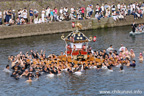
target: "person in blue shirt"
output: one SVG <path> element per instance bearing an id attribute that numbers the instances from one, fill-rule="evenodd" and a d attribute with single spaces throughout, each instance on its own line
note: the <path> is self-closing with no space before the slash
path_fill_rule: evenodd
<path id="1" fill-rule="evenodd" d="M 52 22 L 53 20 L 53 18 L 54 14 L 52 9 L 50 12 L 50 17 Z"/>
<path id="2" fill-rule="evenodd" d="M 29 11 L 30 21 L 31 24 L 33 20 L 33 12 L 32 7 Z"/>
<path id="3" fill-rule="evenodd" d="M 135 62 L 137 61 L 133 60 L 132 62 L 133 63 L 129 65 L 132 67 L 135 67 L 136 66 Z"/>

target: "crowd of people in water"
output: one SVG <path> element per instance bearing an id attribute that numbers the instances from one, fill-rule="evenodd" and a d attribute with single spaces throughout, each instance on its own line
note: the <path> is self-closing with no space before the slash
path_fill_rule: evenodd
<path id="1" fill-rule="evenodd" d="M 51 54 L 47 56 L 46 57 L 46 52 L 42 50 L 41 51 L 40 53 L 36 51 L 30 50 L 32 51 L 24 53 L 20 52 L 18 55 L 14 56 L 12 55 L 8 58 L 11 63 L 11 65 L 7 65 L 4 71 L 9 73 L 12 75 L 10 76 L 14 78 L 17 80 L 23 77 L 25 77 L 27 78 L 27 82 L 31 82 L 35 79 L 39 79 L 40 76 L 45 74 L 47 76 L 51 78 L 55 76 L 56 75 L 62 75 L 61 72 L 66 72 L 70 74 L 74 74 L 79 76 L 80 75 L 84 73 L 81 71 L 93 69 L 98 70 L 105 70 L 109 72 L 113 72 L 113 67 L 118 67 L 120 72 L 124 72 L 124 66 L 131 67 L 136 67 L 135 54 L 133 49 L 128 50 L 127 47 L 126 47 L 121 44 L 121 46 L 119 50 L 115 50 L 111 44 L 110 47 L 106 49 L 98 51 L 93 51 L 90 46 L 87 50 L 88 50 L 88 56 L 87 60 L 83 61 L 81 61 L 73 60 L 70 56 L 66 56 L 66 54 L 62 52 L 61 53 L 60 55 Z M 141 52 L 139 56 L 139 60 L 142 64 L 143 60 L 143 56 Z"/>
<path id="2" fill-rule="evenodd" d="M 91 4 L 86 7 L 82 6 L 78 8 L 74 7 L 70 8 L 66 7 L 61 7 L 59 10 L 57 7 L 51 8 L 49 6 L 45 8 L 42 9 L 40 13 L 37 9 L 35 9 L 29 8 L 31 9 L 23 8 L 24 9 L 20 8 L 20 9 L 16 11 L 15 9 L 4 10 L 0 10 L 0 25 L 5 24 L 8 26 L 16 24 L 17 25 L 30 24 L 35 23 L 33 24 L 46 23 L 46 22 L 50 23 L 54 21 L 58 21 L 71 20 L 82 20 L 86 19 L 95 18 L 99 20 L 99 22 L 101 18 L 105 18 L 112 17 L 115 21 L 123 19 L 125 19 L 126 16 L 133 15 L 134 17 L 134 19 L 142 18 L 143 17 L 144 9 L 144 2 L 142 3 L 141 1 L 140 3 L 136 2 L 131 3 L 127 5 L 124 3 L 120 3 L 120 2 L 117 4 L 114 3 L 110 4 L 107 3 L 99 5 L 101 4 L 91 5 L 93 4 Z"/>

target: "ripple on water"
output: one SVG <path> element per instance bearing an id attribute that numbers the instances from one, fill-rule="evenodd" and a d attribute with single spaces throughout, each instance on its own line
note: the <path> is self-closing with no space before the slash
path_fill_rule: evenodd
<path id="1" fill-rule="evenodd" d="M 61 76 L 54 76 L 53 78 L 49 78 L 48 79 L 46 75 L 41 76 L 39 80 L 32 82 L 32 84 L 26 83 L 26 79 L 24 78 L 19 79 L 21 80 L 15 80 L 12 78 L 7 74 L 6 74 L 2 71 L 4 67 L 8 64 L 10 64 L 6 58 L 10 55 L 15 55 L 19 53 L 20 51 L 24 52 L 32 50 L 36 50 L 40 51 L 41 49 L 46 50 L 47 55 L 52 53 L 56 54 L 60 54 L 60 52 L 65 50 L 65 42 L 60 39 L 62 38 L 60 38 L 62 34 L 53 34 L 55 35 L 50 35 L 38 36 L 19 38 L 15 39 L 0 40 L 0 74 L 0 92 L 1 96 L 70 96 L 68 95 L 77 96 L 96 96 L 94 95 L 107 96 L 104 94 L 99 94 L 99 91 L 103 90 L 107 90 L 111 91 L 116 89 L 121 90 L 133 90 L 138 89 L 143 91 L 144 93 L 144 82 L 143 84 L 144 76 L 143 77 L 144 69 L 144 65 L 137 62 L 137 64 L 136 68 L 130 68 L 124 67 L 125 72 L 124 73 L 120 73 L 118 68 L 113 68 L 114 72 L 108 74 L 106 70 L 99 70 L 99 71 L 94 69 L 85 71 L 82 72 L 84 73 L 80 76 L 71 75 L 67 73 L 63 72 Z M 110 28 L 104 29 L 99 29 L 95 30 L 83 31 L 86 36 L 97 36 L 97 41 L 95 42 L 91 42 L 89 43 L 95 51 L 96 50 L 100 50 L 105 49 L 110 45 L 112 44 L 114 48 L 118 50 L 120 46 L 120 44 L 124 44 L 129 49 L 133 48 L 136 54 L 136 60 L 138 60 L 139 53 L 143 51 L 144 51 L 144 35 L 138 35 L 134 37 L 130 37 L 128 33 L 130 32 L 130 26 L 125 27 Z M 116 96 L 111 94 L 110 94 L 110 96 Z"/>

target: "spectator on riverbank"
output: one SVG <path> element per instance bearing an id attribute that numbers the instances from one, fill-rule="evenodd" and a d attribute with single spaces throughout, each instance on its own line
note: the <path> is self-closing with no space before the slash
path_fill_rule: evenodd
<path id="1" fill-rule="evenodd" d="M 26 22 L 24 18 L 22 17 L 21 16 L 20 23 L 22 25 L 26 24 Z"/>
<path id="2" fill-rule="evenodd" d="M 21 9 L 19 9 L 17 15 L 18 13 L 18 18 L 21 19 L 21 15 L 22 15 Z"/>
<path id="3" fill-rule="evenodd" d="M 93 5 L 91 4 L 86 7 L 86 8 L 83 6 L 78 7 L 80 8 L 75 8 L 74 6 L 69 9 L 68 7 L 61 7 L 59 10 L 55 7 L 52 11 L 51 8 L 49 6 L 45 8 L 43 8 L 40 12 L 40 13 L 35 9 L 30 8 L 29 13 L 28 15 L 28 11 L 25 7 L 24 9 L 20 8 L 17 13 L 17 15 L 15 14 L 15 9 L 13 12 L 11 9 L 7 10 L 4 10 L 2 14 L 3 17 L 1 21 L 0 19 L 1 22 L 4 21 L 3 24 L 9 25 L 10 22 L 8 21 L 14 21 L 15 24 L 20 24 L 16 22 L 18 21 L 14 19 L 17 17 L 15 16 L 19 16 L 18 17 L 20 21 L 24 21 L 25 20 L 25 23 L 23 24 L 32 23 L 37 24 L 38 22 L 40 23 L 56 21 L 62 21 L 67 20 L 65 21 L 74 20 L 81 20 L 95 18 L 99 20 L 99 22 L 101 18 L 107 18 L 111 17 L 115 20 L 113 21 L 124 20 L 125 20 L 125 17 L 128 16 L 133 15 L 135 20 L 143 17 L 144 11 L 144 2 L 142 3 L 136 3 L 138 2 L 131 3 L 128 5 L 124 4 L 126 3 L 120 3 L 120 2 L 117 4 L 113 4 L 115 3 L 110 4 L 106 3 L 101 5 L 99 4 Z M 29 19 L 28 21 L 28 17 L 29 15 Z M 36 19 L 33 17 L 37 17 Z M 23 18 L 24 20 L 20 20 Z M 39 18 L 40 16 L 41 18 L 41 19 Z M 21 22 L 20 26 L 22 24 Z M 96 7 L 93 7 L 94 6 Z"/>
<path id="4" fill-rule="evenodd" d="M 13 9 L 12 12 L 12 18 L 14 21 L 15 23 L 16 16 L 15 9 Z"/>
<path id="5" fill-rule="evenodd" d="M 112 13 L 112 17 L 116 22 L 118 19 L 118 15 L 117 17 L 116 11 L 113 11 Z"/>
<path id="6" fill-rule="evenodd" d="M 25 8 L 22 13 L 22 16 L 26 22 L 27 23 L 28 23 L 27 12 L 27 10 Z"/>
<path id="7" fill-rule="evenodd" d="M 54 21 L 58 21 L 58 9 L 56 7 L 53 9 L 54 15 L 53 14 L 54 17 Z"/>
<path id="8" fill-rule="evenodd" d="M 0 9 L 0 25 L 2 25 L 2 11 Z"/>
<path id="9" fill-rule="evenodd" d="M 83 7 L 81 7 L 81 10 L 82 18 L 85 19 L 84 16 L 85 18 L 85 8 Z"/>
<path id="10" fill-rule="evenodd" d="M 34 19 L 34 24 L 38 24 L 39 20 L 37 14 Z"/>
<path id="11" fill-rule="evenodd" d="M 42 23 L 46 22 L 45 21 L 44 19 L 45 17 L 45 9 L 43 8 L 41 13 Z"/>
<path id="12" fill-rule="evenodd" d="M 33 21 L 33 13 L 34 15 L 32 7 L 29 11 L 30 23 L 30 25 Z"/>
<path id="13" fill-rule="evenodd" d="M 21 18 L 17 17 L 16 22 L 17 25 L 20 25 L 20 19 Z"/>
<path id="14" fill-rule="evenodd" d="M 6 22 L 6 10 L 4 10 L 3 13 L 3 24 L 7 23 Z"/>
<path id="15" fill-rule="evenodd" d="M 15 22 L 12 18 L 9 20 L 9 26 L 14 25 L 14 21 Z"/>
<path id="16" fill-rule="evenodd" d="M 74 14 L 75 12 L 75 8 L 73 6 L 70 10 L 71 12 L 69 13 Z"/>
<path id="17" fill-rule="evenodd" d="M 89 17 L 91 18 L 93 13 L 93 5 L 89 4 L 91 5 L 88 5 L 87 10 L 86 8 L 88 16 Z"/>
<path id="18" fill-rule="evenodd" d="M 37 9 L 34 9 L 33 12 L 33 16 L 37 16 L 36 15 L 38 16 L 39 12 Z"/>
<path id="19" fill-rule="evenodd" d="M 46 8 L 46 16 L 49 20 L 50 16 L 50 10 L 51 10 L 49 6 Z"/>
<path id="20" fill-rule="evenodd" d="M 54 13 L 52 9 L 51 9 L 50 13 L 51 23 L 53 20 Z"/>
<path id="21" fill-rule="evenodd" d="M 8 10 L 5 12 L 6 16 L 5 18 L 6 20 L 6 26 L 9 26 L 9 22 L 11 18 L 12 14 L 11 10 L 12 9 Z"/>

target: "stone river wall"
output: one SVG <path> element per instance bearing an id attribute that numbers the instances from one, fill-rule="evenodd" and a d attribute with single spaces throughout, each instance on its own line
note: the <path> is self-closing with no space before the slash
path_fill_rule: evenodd
<path id="1" fill-rule="evenodd" d="M 0 26 L 0 39 L 12 38 L 28 36 L 40 35 L 49 34 L 59 33 L 72 31 L 75 29 L 73 28 L 72 27 L 72 22 L 80 22 L 83 26 L 82 30 L 94 29 L 101 28 L 111 27 L 122 26 L 131 25 L 133 22 L 134 21 L 137 23 L 144 23 L 144 18 L 142 19 L 138 19 L 134 20 L 133 16 L 128 16 L 130 17 L 126 17 L 126 20 L 116 21 L 113 20 L 113 18 L 105 18 L 101 19 L 101 20 L 99 23 L 97 19 L 93 19 L 77 21 L 68 21 L 56 22 L 50 23 L 36 24 L 20 25 L 6 26 L 4 25 Z"/>

